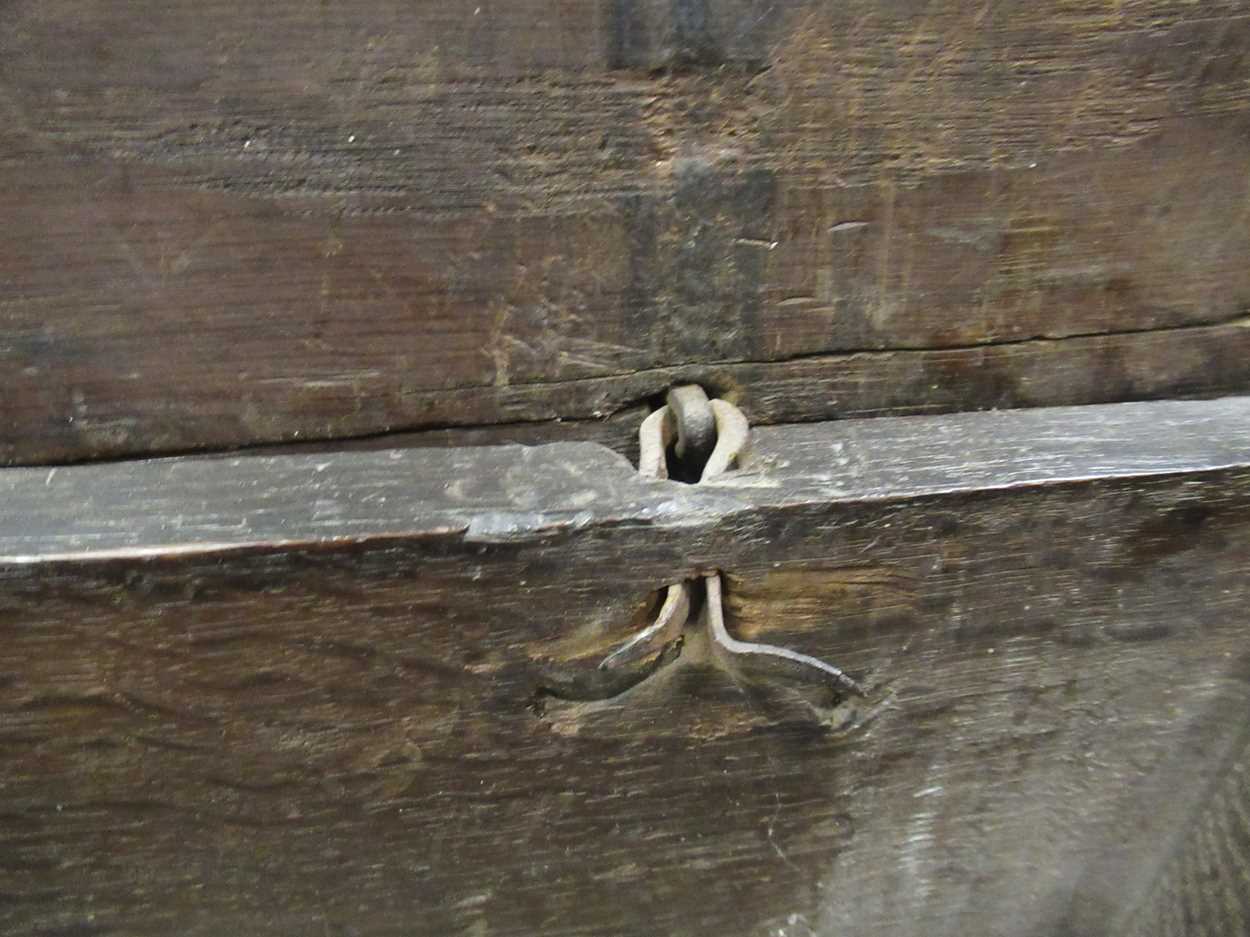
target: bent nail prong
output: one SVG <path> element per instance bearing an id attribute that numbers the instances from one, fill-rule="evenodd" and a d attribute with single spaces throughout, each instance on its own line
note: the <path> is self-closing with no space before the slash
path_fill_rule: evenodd
<path id="1" fill-rule="evenodd" d="M 690 587 L 687 581 L 669 585 L 665 600 L 654 622 L 633 636 L 605 657 L 598 666 L 600 670 L 613 669 L 649 656 L 657 652 L 680 636 L 689 616 L 690 606 Z"/>
<path id="2" fill-rule="evenodd" d="M 802 679 L 814 679 L 833 686 L 839 691 L 861 697 L 867 695 L 860 684 L 840 669 L 817 658 L 785 648 L 759 643 L 738 641 L 729 634 L 724 621 L 722 586 L 720 572 L 704 576 L 705 590 L 705 604 L 703 612 L 712 646 L 719 652 L 737 660 L 768 663 Z"/>

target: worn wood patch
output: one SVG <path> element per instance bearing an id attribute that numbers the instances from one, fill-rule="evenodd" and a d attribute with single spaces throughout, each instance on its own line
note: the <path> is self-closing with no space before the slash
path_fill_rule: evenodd
<path id="1" fill-rule="evenodd" d="M 519 2 L 374 3 L 338 9 L 282 0 L 260 8 L 233 0 L 82 4 L 20 0 L 0 9 L 0 270 L 0 461 L 17 464 L 353 437 L 488 424 L 545 424 L 612 416 L 658 390 L 675 367 L 706 383 L 727 372 L 741 379 L 744 405 L 767 421 L 794 358 L 825 384 L 869 385 L 788 419 L 1109 401 L 1245 391 L 1250 273 L 1245 187 L 1250 17 L 1240 0 L 1010 3 L 735 0 L 729 3 Z M 1087 371 L 1099 359 L 1083 385 L 1037 380 L 1024 360 L 1043 353 L 1057 372 Z M 890 371 L 888 395 L 862 375 Z M 933 349 L 949 364 L 934 375 Z"/>
<path id="2" fill-rule="evenodd" d="M 4 930 L 16 933 L 482 933 L 968 934 L 1100 932 L 1178 881 L 1157 850 L 1183 846 L 1198 800 L 1237 759 L 1248 703 L 1246 555 L 1250 555 L 1250 399 L 1231 399 L 864 421 L 762 429 L 745 470 L 707 487 L 641 481 L 617 455 L 587 444 L 214 459 L 5 471 L 0 534 L 0 895 Z M 866 702 L 837 704 L 801 685 L 738 683 L 709 663 L 694 632 L 677 660 L 620 698 L 586 703 L 534 695 L 554 678 L 588 671 L 660 584 L 711 566 L 726 570 L 732 629 L 836 660 L 871 686 Z"/>

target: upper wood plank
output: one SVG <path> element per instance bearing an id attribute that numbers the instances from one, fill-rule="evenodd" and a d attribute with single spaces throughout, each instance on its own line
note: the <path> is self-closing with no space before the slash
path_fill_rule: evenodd
<path id="1" fill-rule="evenodd" d="M 1250 387 L 1250 251 L 1244 168 L 1250 160 L 1250 15 L 1241 2 L 826 2 L 624 3 L 619 0 L 336 4 L 207 2 L 80 4 L 18 0 L 0 8 L 0 384 L 0 461 L 26 463 L 346 437 L 439 427 L 603 418 L 665 389 L 674 369 L 735 394 L 757 421 L 1232 393 Z M 846 388 L 835 397 L 811 395 L 782 417 L 772 405 L 795 357 L 817 381 Z M 1079 385 L 1037 377 L 1041 374 L 1088 372 Z"/>

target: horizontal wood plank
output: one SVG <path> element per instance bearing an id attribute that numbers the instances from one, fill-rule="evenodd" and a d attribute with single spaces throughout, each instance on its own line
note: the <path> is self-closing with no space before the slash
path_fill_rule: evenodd
<path id="1" fill-rule="evenodd" d="M 1250 398 L 764 427 L 744 469 L 710 486 L 644 481 L 618 456 L 592 444 L 178 460 L 5 472 L 0 547 L 0 917 L 7 932 L 400 934 L 413 931 L 515 934 L 806 933 L 1041 934 L 1149 907 L 1159 845 L 1178 841 L 1239 751 L 1249 699 L 1245 559 L 1250 553 Z M 742 637 L 778 642 L 837 662 L 868 683 L 867 700 L 836 703 L 802 684 L 739 681 L 715 665 L 693 631 L 678 658 L 626 693 L 597 703 L 540 695 L 540 689 L 583 674 L 644 615 L 654 589 L 708 567 L 726 571 L 730 627 Z"/>
<path id="2" fill-rule="evenodd" d="M 1243 198 L 1250 123 L 1250 17 L 1241 2 L 938 2 L 624 3 L 619 0 L 365 4 L 341 9 L 280 0 L 260 8 L 234 0 L 82 4 L 21 0 L 0 10 L 0 270 L 0 462 L 23 464 L 610 415 L 629 405 L 620 387 L 656 387 L 669 368 L 742 375 L 742 401 L 767 421 L 788 361 L 800 357 L 827 384 L 860 380 L 848 353 L 889 354 L 895 389 L 887 405 L 870 394 L 804 411 L 802 418 L 1093 402 L 1245 391 L 1250 228 Z M 1105 341 L 1106 373 L 1096 368 L 1082 394 L 1063 381 L 1016 393 L 963 377 L 997 346 L 1041 338 L 1056 370 L 1086 370 L 1091 336 Z M 602 405 L 565 407 L 587 383 L 604 388 Z M 962 364 L 934 378 L 927 354 L 937 348 Z M 1141 336 L 1158 334 L 1169 349 L 1141 359 Z M 1212 350 L 1208 328 L 1237 344 L 1224 355 Z"/>

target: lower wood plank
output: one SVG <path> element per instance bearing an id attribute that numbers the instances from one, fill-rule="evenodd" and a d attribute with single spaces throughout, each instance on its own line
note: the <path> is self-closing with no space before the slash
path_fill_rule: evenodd
<path id="1" fill-rule="evenodd" d="M 950 0 L 447 0 L 425 4 L 385 0 L 336 9 L 295 0 L 137 0 L 90 7 L 74 0 L 6 0 L 0 17 L 0 464 L 35 464 L 172 453 L 611 414 L 665 387 L 674 368 L 735 380 L 757 422 L 1247 392 L 1250 225 L 1243 198 L 1250 151 L 1250 20 L 1244 0 L 999 0 L 990 6 Z M 789 360 L 822 390 L 796 396 Z"/>
<path id="2" fill-rule="evenodd" d="M 12 933 L 651 934 L 1029 934 L 1130 925 L 1176 878 L 1165 863 L 1237 759 L 1250 699 L 1246 568 L 1250 547 L 1250 399 L 871 420 L 762 429 L 745 470 L 712 487 L 640 481 L 620 458 L 593 445 L 170 461 L 0 473 L 0 928 Z M 595 703 L 540 696 L 541 687 L 582 674 L 641 616 L 658 586 L 710 566 L 726 570 L 731 629 L 833 659 L 870 685 L 866 701 L 840 703 L 800 684 L 742 683 L 713 665 L 693 632 L 677 660 L 625 694 Z"/>

